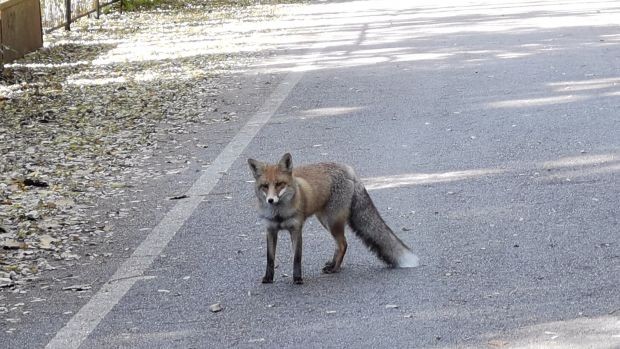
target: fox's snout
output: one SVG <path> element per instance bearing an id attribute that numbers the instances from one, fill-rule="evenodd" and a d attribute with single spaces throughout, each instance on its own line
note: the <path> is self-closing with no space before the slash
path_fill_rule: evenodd
<path id="1" fill-rule="evenodd" d="M 279 200 L 278 196 L 270 196 L 268 195 L 266 199 L 266 202 L 270 204 L 277 204 Z"/>
<path id="2" fill-rule="evenodd" d="M 278 188 L 274 185 L 269 185 L 267 190 L 265 192 L 264 190 L 265 198 L 266 202 L 273 205 L 278 204 L 282 195 L 284 195 L 284 194 L 286 190 L 286 186 L 282 187 L 278 193 Z M 281 184 L 281 186 L 283 185 L 285 184 Z"/>

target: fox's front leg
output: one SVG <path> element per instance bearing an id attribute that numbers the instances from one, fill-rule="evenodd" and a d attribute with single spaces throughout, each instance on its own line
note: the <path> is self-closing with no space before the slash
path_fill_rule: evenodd
<path id="1" fill-rule="evenodd" d="M 295 284 L 303 284 L 302 273 L 302 227 L 294 228 L 290 230 L 292 245 L 294 254 L 293 261 L 293 280 Z"/>
<path id="2" fill-rule="evenodd" d="M 276 229 L 268 228 L 266 233 L 267 247 L 267 262 L 266 271 L 261 283 L 272 283 L 274 278 L 275 260 L 275 256 L 277 241 L 277 236 L 278 230 Z"/>

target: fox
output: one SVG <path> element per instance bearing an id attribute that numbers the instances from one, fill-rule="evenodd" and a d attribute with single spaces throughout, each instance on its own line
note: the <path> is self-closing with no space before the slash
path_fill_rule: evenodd
<path id="1" fill-rule="evenodd" d="M 332 258 L 325 263 L 322 272 L 328 274 L 339 272 L 347 249 L 347 242 L 345 236 L 345 225 L 349 227 L 377 257 L 390 267 L 397 268 L 418 267 L 419 257 L 396 236 L 380 215 L 362 182 L 350 166 L 337 163 L 317 163 L 293 168 L 291 153 L 285 153 L 276 164 L 269 164 L 249 158 L 248 163 L 255 180 L 255 192 L 257 200 L 258 214 L 266 223 L 267 263 L 262 283 L 272 283 L 274 278 L 274 264 L 278 232 L 285 229 L 290 233 L 293 250 L 293 284 L 303 284 L 302 271 L 302 229 L 307 219 L 314 215 L 323 227 L 330 232 L 335 242 L 335 248 Z"/>

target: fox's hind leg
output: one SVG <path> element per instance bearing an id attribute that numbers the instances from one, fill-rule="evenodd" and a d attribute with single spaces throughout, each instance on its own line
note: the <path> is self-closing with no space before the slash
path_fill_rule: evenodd
<path id="1" fill-rule="evenodd" d="M 336 273 L 340 271 L 340 268 L 347 249 L 347 244 L 345 236 L 345 226 L 344 222 L 339 222 L 334 224 L 330 227 L 330 231 L 335 241 L 336 246 L 332 260 L 327 262 L 323 268 L 323 272 L 328 274 L 332 273 Z"/>

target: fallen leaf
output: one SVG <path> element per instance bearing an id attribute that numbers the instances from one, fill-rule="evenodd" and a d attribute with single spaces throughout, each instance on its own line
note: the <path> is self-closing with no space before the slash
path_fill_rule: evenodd
<path id="1" fill-rule="evenodd" d="M 39 237 L 39 248 L 50 250 L 48 249 L 54 249 L 54 246 L 51 244 L 58 241 L 58 239 L 54 238 L 49 235 L 44 235 Z"/>
<path id="2" fill-rule="evenodd" d="M 44 188 L 49 186 L 50 185 L 46 182 L 35 179 L 33 179 L 27 178 L 23 180 L 23 184 L 27 186 L 41 187 Z"/>
<path id="3" fill-rule="evenodd" d="M 8 278 L 0 278 L 0 288 L 13 286 L 14 285 L 14 281 L 12 279 Z"/>
<path id="4" fill-rule="evenodd" d="M 223 308 L 220 303 L 215 303 L 209 306 L 209 310 L 214 313 L 215 313 L 219 312 L 223 310 Z"/>
<path id="5" fill-rule="evenodd" d="M 181 195 L 175 196 L 169 198 L 169 200 L 178 200 L 182 199 L 189 198 L 189 196 L 185 194 Z"/>
<path id="6" fill-rule="evenodd" d="M 4 242 L 0 242 L 0 246 L 4 249 L 10 250 L 15 249 L 27 249 L 28 247 L 27 243 L 17 241 L 12 239 L 11 239 L 6 240 L 2 241 Z"/>
<path id="7" fill-rule="evenodd" d="M 87 284 L 83 284 L 81 285 L 74 285 L 66 287 L 63 287 L 62 290 L 67 291 L 67 290 L 74 291 L 82 291 L 89 290 L 92 288 L 91 285 Z"/>

